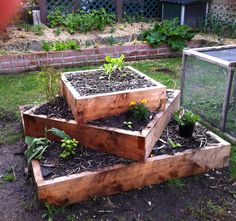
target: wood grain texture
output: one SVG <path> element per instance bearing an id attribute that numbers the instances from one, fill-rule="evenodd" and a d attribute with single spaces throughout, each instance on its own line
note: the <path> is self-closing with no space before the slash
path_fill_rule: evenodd
<path id="1" fill-rule="evenodd" d="M 180 98 L 179 91 L 175 89 L 173 98 L 171 98 L 168 102 L 164 111 L 158 113 L 155 117 L 141 132 L 102 126 L 96 126 L 88 124 L 77 124 L 74 120 L 67 121 L 64 119 L 48 118 L 43 115 L 34 115 L 33 112 L 36 107 L 21 113 L 25 136 L 40 137 L 44 136 L 45 127 L 49 129 L 53 127 L 57 128 L 63 131 L 80 142 L 81 145 L 104 152 L 113 154 L 117 156 L 139 161 L 145 161 L 149 156 L 155 142 L 158 140 L 166 126 L 170 120 L 173 113 L 179 109 Z M 60 139 L 49 132 L 48 137 L 49 139 L 59 141 Z"/>
<path id="2" fill-rule="evenodd" d="M 150 158 L 144 163 L 134 163 L 130 165 L 117 165 L 113 167 L 101 169 L 95 172 L 85 172 L 68 176 L 61 177 L 50 180 L 46 180 L 42 181 L 40 176 L 36 174 L 36 182 L 39 199 L 57 205 L 71 204 L 84 201 L 92 198 L 96 196 L 105 196 L 129 190 L 163 182 L 170 179 L 194 175 L 208 171 L 212 169 L 225 167 L 229 165 L 230 145 L 216 135 L 213 136 L 222 143 L 195 150 L 189 150 L 173 155 L 163 155 Z M 37 167 L 38 161 L 33 161 L 33 167 Z"/>
<path id="3" fill-rule="evenodd" d="M 130 101 L 139 101 L 143 99 L 149 100 L 147 105 L 152 111 L 157 109 L 161 110 L 165 110 L 166 98 L 166 87 L 163 85 L 157 82 L 131 67 L 127 67 L 135 73 L 145 77 L 147 79 L 155 84 L 155 86 L 147 88 L 134 89 L 122 91 L 101 94 L 86 96 L 80 96 L 78 93 L 67 79 L 65 75 L 69 73 L 63 73 L 61 81 L 61 93 L 65 98 L 68 104 L 72 111 L 74 117 L 77 122 L 81 124 L 94 120 L 119 114 L 124 112 L 128 110 Z M 88 72 L 94 72 L 97 70 L 89 70 Z M 81 73 L 79 72 L 69 72 L 72 73 Z"/>

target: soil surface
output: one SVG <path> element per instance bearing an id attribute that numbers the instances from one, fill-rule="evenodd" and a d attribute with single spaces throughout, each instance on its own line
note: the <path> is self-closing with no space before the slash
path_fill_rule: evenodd
<path id="1" fill-rule="evenodd" d="M 128 164 L 133 161 L 126 159 L 114 156 L 113 155 L 100 152 L 87 148 L 79 146 L 76 149 L 76 157 L 66 160 L 59 157 L 59 154 L 64 150 L 60 147 L 60 143 L 54 142 L 48 149 L 43 160 L 40 161 L 41 166 L 44 179 L 51 179 L 56 177 L 65 176 L 77 173 L 88 171 L 95 171 L 99 169 L 107 167 L 111 167 L 118 164 Z"/>
<path id="2" fill-rule="evenodd" d="M 99 169 L 107 167 L 111 167 L 118 164 L 130 164 L 134 161 L 99 152 L 91 149 L 79 146 L 76 147 L 76 157 L 66 160 L 59 157 L 60 153 L 64 150 L 60 147 L 60 143 L 54 142 L 48 148 L 44 159 L 40 161 L 42 172 L 45 179 L 51 179 L 57 177 L 63 176 L 67 176 L 72 174 L 79 173 L 87 171 L 96 171 Z M 175 122 L 171 122 L 167 127 L 162 135 L 160 139 L 155 145 L 151 154 L 152 157 L 161 155 L 165 154 L 169 154 L 173 155 L 177 152 L 181 152 L 188 149 L 199 149 L 204 147 L 210 145 L 218 143 L 218 141 L 213 138 L 207 133 L 207 129 L 199 125 L 196 126 L 194 132 L 193 137 L 189 138 L 183 138 L 178 135 L 178 126 Z M 182 147 L 174 148 L 170 145 L 169 138 L 175 143 L 179 143 Z"/>
<path id="3" fill-rule="evenodd" d="M 81 96 L 85 96 L 98 94 L 114 92 L 133 89 L 152 87 L 150 86 L 156 86 L 156 85 L 143 76 L 141 76 L 128 68 L 124 68 L 122 71 L 118 70 L 113 72 L 110 80 L 103 70 L 98 70 L 93 72 L 89 72 L 71 73 L 65 75 L 67 79 Z"/>
<path id="4" fill-rule="evenodd" d="M 34 114 L 37 115 L 45 115 L 49 118 L 56 117 L 54 118 L 59 118 L 68 120 L 72 120 L 74 119 L 73 115 L 64 98 L 62 97 L 57 97 L 53 100 L 48 102 L 41 105 L 37 108 L 34 110 Z"/>
<path id="5" fill-rule="evenodd" d="M 60 209 L 53 216 L 53 221 L 119 221 L 123 220 L 128 221 L 178 221 L 182 220 L 191 221 L 236 221 L 236 182 L 230 178 L 229 172 L 229 168 L 215 170 L 201 175 L 193 176 L 156 185 L 152 185 L 147 187 L 114 195 L 112 196 L 95 198 L 89 201 Z M 11 144 L 4 142 L 0 144 L 0 176 L 4 175 L 10 166 L 14 166 L 16 178 L 15 182 L 5 182 L 0 177 L 0 221 L 37 221 L 48 220 L 41 217 L 48 212 L 43 203 L 37 202 L 36 192 L 30 174 L 27 174 L 27 167 L 25 159 L 23 155 L 25 148 L 21 139 Z M 22 133 L 19 121 L 9 122 L 4 120 L 4 116 L 0 122 L 0 129 L 5 130 L 4 128 L 8 126 L 17 133 Z"/>

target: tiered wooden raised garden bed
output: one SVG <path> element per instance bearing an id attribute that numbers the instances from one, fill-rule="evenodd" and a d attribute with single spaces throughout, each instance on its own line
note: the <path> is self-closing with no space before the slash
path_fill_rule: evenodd
<path id="1" fill-rule="evenodd" d="M 183 152 L 176 153 L 175 155 L 162 155 L 148 158 L 146 162 L 144 163 L 139 162 L 128 165 L 119 164 L 112 167 L 108 167 L 94 172 L 84 172 L 67 176 L 60 177 L 49 180 L 44 180 L 41 170 L 39 162 L 35 160 L 32 161 L 33 172 L 37 188 L 39 199 L 48 201 L 50 203 L 58 205 L 70 204 L 87 200 L 97 196 L 105 196 L 141 187 L 148 185 L 155 184 L 174 178 L 183 177 L 206 172 L 212 169 L 225 167 L 229 165 L 230 144 L 225 141 L 213 133 L 210 133 L 219 143 L 195 150 L 190 149 Z"/>
<path id="2" fill-rule="evenodd" d="M 36 107 L 21 113 L 25 136 L 39 137 L 43 137 L 45 132 L 45 128 L 50 128 L 54 127 L 64 131 L 69 135 L 79 141 L 83 145 L 98 150 L 134 160 L 144 161 L 148 158 L 155 143 L 159 138 L 172 116 L 173 112 L 179 110 L 180 96 L 180 92 L 176 89 L 173 93 L 173 98 L 170 98 L 167 103 L 164 111 L 159 112 L 154 118 L 142 131 L 133 131 L 103 126 L 96 126 L 89 124 L 77 124 L 75 120 L 66 121 L 65 119 L 49 118 L 44 115 L 35 115 L 33 112 Z M 58 140 L 58 138 L 49 133 L 49 138 L 53 140 Z"/>
<path id="3" fill-rule="evenodd" d="M 98 70 L 81 71 L 77 72 L 70 72 L 62 74 L 61 87 L 61 93 L 65 98 L 68 104 L 71 109 L 75 119 L 79 124 L 84 123 L 101 118 L 102 118 L 119 114 L 128 110 L 130 102 L 134 101 L 138 101 L 142 99 L 148 100 L 147 106 L 153 111 L 159 108 L 159 110 L 165 110 L 166 96 L 166 88 L 165 86 L 150 78 L 135 69 L 131 67 L 125 67 L 130 70 L 136 75 L 142 76 L 145 79 L 152 83 L 154 86 L 143 88 L 133 89 L 114 92 L 97 94 L 94 95 L 82 96 L 78 93 L 69 81 L 68 82 L 67 76 L 71 74 L 89 73 L 93 73 Z"/>

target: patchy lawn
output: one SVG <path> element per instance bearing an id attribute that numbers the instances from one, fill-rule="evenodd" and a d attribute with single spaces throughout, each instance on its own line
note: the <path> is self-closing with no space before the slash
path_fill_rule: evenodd
<path id="1" fill-rule="evenodd" d="M 19 121 L 18 106 L 24 104 L 43 101 L 43 95 L 42 90 L 37 80 L 37 76 L 34 72 L 15 76 L 0 76 L 0 166 L 0 199 L 2 203 L 0 205 L 0 220 L 8 220 L 12 221 L 19 220 L 51 220 L 49 219 L 70 221 L 81 220 L 87 221 L 100 220 L 155 220 L 168 220 L 172 221 L 187 220 L 197 220 L 201 221 L 214 220 L 225 220 L 230 221 L 236 220 L 236 146 L 233 146 L 231 157 L 231 167 L 213 171 L 209 173 L 182 179 L 178 179 L 132 191 L 107 197 L 95 198 L 87 202 L 64 208 L 56 208 L 47 204 L 45 205 L 37 202 L 35 193 L 36 191 L 33 187 L 31 177 L 26 177 L 24 168 L 26 167 L 24 156 L 23 156 L 25 148 L 22 141 L 22 129 Z M 179 58 L 150 61 L 136 62 L 130 64 L 134 67 L 166 85 L 170 88 L 179 88 L 179 74 L 181 59 Z M 65 70 L 78 70 L 74 68 Z"/>

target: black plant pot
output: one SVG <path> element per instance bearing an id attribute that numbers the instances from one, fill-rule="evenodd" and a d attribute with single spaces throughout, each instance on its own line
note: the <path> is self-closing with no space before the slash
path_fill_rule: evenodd
<path id="1" fill-rule="evenodd" d="M 195 125 L 191 124 L 189 125 L 187 125 L 183 126 L 179 125 L 179 134 L 181 137 L 188 138 L 192 137 L 192 136 L 194 129 Z"/>

